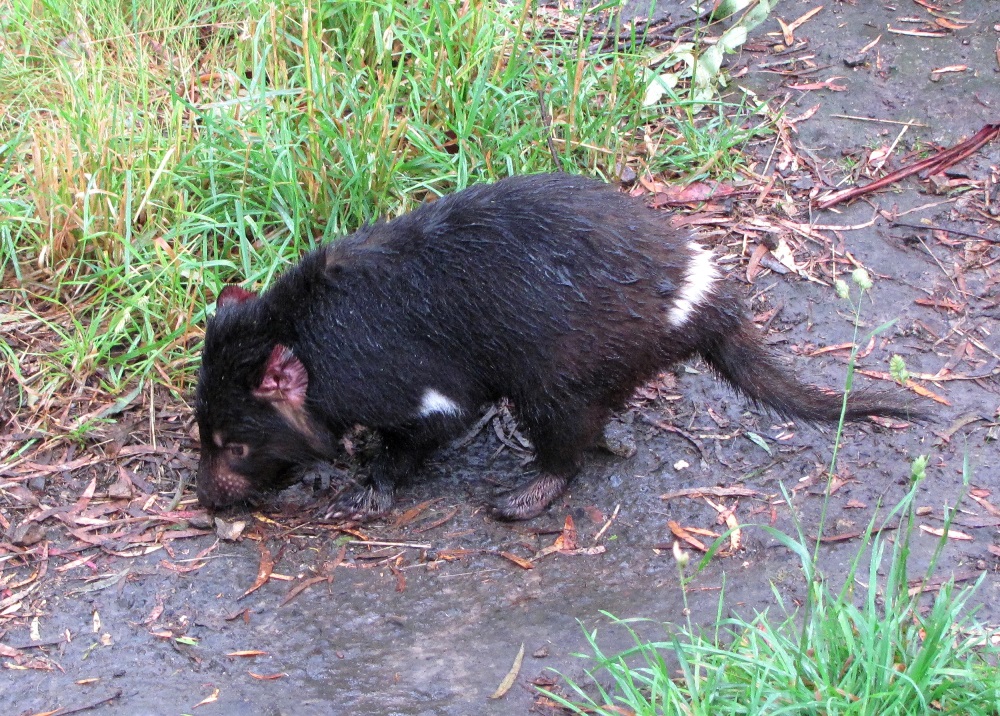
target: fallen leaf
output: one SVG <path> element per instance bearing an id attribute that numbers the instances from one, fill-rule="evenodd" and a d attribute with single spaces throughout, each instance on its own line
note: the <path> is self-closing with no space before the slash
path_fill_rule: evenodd
<path id="1" fill-rule="evenodd" d="M 428 508 L 443 498 L 435 498 L 424 501 L 407 510 L 394 521 L 393 527 L 398 528 L 407 525 Z"/>
<path id="2" fill-rule="evenodd" d="M 888 32 L 895 34 L 922 37 L 936 38 L 947 37 L 950 33 L 943 31 L 939 32 L 915 30 L 911 31 L 898 29 L 888 26 L 887 28 Z"/>
<path id="3" fill-rule="evenodd" d="M 291 589 L 279 605 L 279 607 L 285 606 L 302 592 L 313 585 L 325 581 L 332 582 L 332 578 L 324 575 L 320 575 L 304 580 Z"/>
<path id="4" fill-rule="evenodd" d="M 880 35 L 860 49 L 858 54 L 863 54 L 867 52 L 879 43 L 882 37 L 881 33 Z"/>
<path id="5" fill-rule="evenodd" d="M 575 550 L 578 546 L 578 537 L 574 522 L 571 516 L 567 515 L 565 519 L 562 534 L 556 539 L 557 543 L 561 541 L 561 550 Z"/>
<path id="6" fill-rule="evenodd" d="M 819 90 L 826 89 L 832 91 L 846 91 L 848 86 L 835 83 L 835 80 L 846 79 L 839 76 L 830 78 L 826 80 L 818 82 L 794 84 L 788 84 L 790 88 L 804 91 L 809 90 Z"/>
<path id="7" fill-rule="evenodd" d="M 197 708 L 201 706 L 213 703 L 217 701 L 220 693 L 220 689 L 216 688 L 213 693 L 195 705 L 193 708 Z"/>
<path id="8" fill-rule="evenodd" d="M 501 551 L 499 555 L 512 562 L 523 569 L 528 570 L 535 568 L 532 562 L 506 551 Z"/>
<path id="9" fill-rule="evenodd" d="M 968 65 L 951 65 L 944 67 L 930 70 L 932 74 L 940 74 L 962 72 L 968 70 Z"/>
<path id="10" fill-rule="evenodd" d="M 119 466 L 118 471 L 119 479 L 109 487 L 107 493 L 110 498 L 117 499 L 130 499 L 133 495 L 134 491 L 132 482 L 124 468 Z"/>
<path id="11" fill-rule="evenodd" d="M 840 533 L 832 535 L 824 535 L 820 541 L 823 543 L 836 543 L 858 538 L 866 532 L 863 530 L 858 530 L 844 533 Z M 883 531 L 890 531 L 895 529 L 895 527 L 891 526 L 872 530 L 873 535 L 881 533 Z"/>
<path id="12" fill-rule="evenodd" d="M 717 511 L 725 523 L 730 533 L 730 551 L 735 553 L 740 549 L 742 536 L 742 532 L 738 522 L 734 516 L 735 507 L 729 508 L 724 505 L 712 502 L 706 498 L 704 499 L 711 507 Z"/>
<path id="13" fill-rule="evenodd" d="M 739 192 L 735 187 L 717 182 L 711 181 L 693 182 L 687 186 L 675 185 L 666 186 L 662 191 L 658 191 L 652 199 L 651 206 L 657 208 L 668 205 L 705 202 L 714 199 L 721 199 Z"/>
<path id="14" fill-rule="evenodd" d="M 253 678 L 259 680 L 275 680 L 286 677 L 288 675 L 286 673 L 262 674 L 258 674 L 251 671 L 246 672 Z"/>
<path id="15" fill-rule="evenodd" d="M 963 72 L 969 68 L 965 65 L 954 65 L 931 70 L 930 75 L 930 79 L 935 82 L 939 81 L 943 74 Z"/>
<path id="16" fill-rule="evenodd" d="M 459 510 L 459 506 L 456 506 L 443 516 L 437 519 L 422 525 L 420 527 L 413 530 L 413 534 L 419 534 L 431 530 L 444 524 L 453 518 Z"/>
<path id="17" fill-rule="evenodd" d="M 781 28 L 784 42 L 786 46 L 791 46 L 794 42 L 794 36 L 793 29 L 780 18 L 776 18 Z"/>
<path id="18" fill-rule="evenodd" d="M 935 19 L 935 23 L 940 26 L 948 29 L 957 30 L 965 29 L 971 23 L 963 21 L 959 22 L 954 21 L 947 18 L 937 17 Z"/>
<path id="19" fill-rule="evenodd" d="M 910 586 L 908 590 L 909 597 L 910 596 L 923 592 L 939 591 L 941 587 L 950 582 L 958 583 L 962 582 L 975 580 L 982 576 L 983 572 L 974 570 L 965 570 L 958 572 L 953 572 L 951 575 L 936 577 L 932 579 L 922 578 L 913 579 L 908 582 Z"/>
<path id="20" fill-rule="evenodd" d="M 794 128 L 798 124 L 807 120 L 814 116 L 823 103 L 817 103 L 801 114 L 794 117 L 786 117 L 782 120 L 782 124 L 786 124 Z"/>
<path id="21" fill-rule="evenodd" d="M 971 541 L 974 539 L 971 535 L 955 530 L 948 530 L 946 534 L 944 529 L 938 528 L 934 528 L 924 525 L 920 525 L 921 531 L 939 537 L 945 536 L 949 539 L 952 539 L 964 541 Z"/>
<path id="22" fill-rule="evenodd" d="M 717 532 L 708 529 L 696 527 L 687 527 L 683 528 L 688 532 L 693 535 L 697 535 L 705 537 L 713 538 L 717 538 L 719 536 Z"/>
<path id="23" fill-rule="evenodd" d="M 405 591 L 406 585 L 406 581 L 405 574 L 395 565 L 389 564 L 390 571 L 395 575 L 397 581 L 395 591 L 401 593 Z"/>
<path id="24" fill-rule="evenodd" d="M 513 685 L 520 670 L 525 651 L 523 642 L 522 643 L 510 670 L 501 682 L 497 689 L 489 698 L 492 699 L 499 699 L 507 693 Z"/>
<path id="25" fill-rule="evenodd" d="M 745 434 L 749 440 L 765 451 L 768 455 L 772 455 L 772 450 L 763 437 L 751 431 L 747 431 Z"/>
<path id="26" fill-rule="evenodd" d="M 577 532 L 571 516 L 567 515 L 565 520 L 563 529 L 552 545 L 544 548 L 537 553 L 534 558 L 536 560 L 555 552 L 572 553 L 577 549 Z"/>
<path id="27" fill-rule="evenodd" d="M 965 309 L 965 304 L 958 303 L 949 298 L 918 298 L 913 301 L 919 305 L 941 308 L 956 312 L 960 312 Z"/>
<path id="28" fill-rule="evenodd" d="M 595 506 L 585 506 L 584 511 L 593 523 L 598 524 L 605 522 L 606 518 L 604 514 Z"/>
<path id="29" fill-rule="evenodd" d="M 678 524 L 676 521 L 670 520 L 668 523 L 668 527 L 677 539 L 681 540 L 698 550 L 702 552 L 707 552 L 708 550 L 704 543 L 696 538 L 686 529 Z"/>
<path id="30" fill-rule="evenodd" d="M 809 357 L 815 357 L 827 353 L 837 351 L 850 351 L 854 346 L 853 342 L 844 343 L 828 346 L 817 349 L 806 354 Z"/>
<path id="31" fill-rule="evenodd" d="M 228 541 L 237 541 L 245 529 L 247 524 L 245 521 L 238 520 L 230 522 L 225 521 L 218 517 L 214 519 L 215 531 L 219 538 Z"/>
<path id="32" fill-rule="evenodd" d="M 793 32 L 821 11 L 824 6 L 820 5 L 802 15 L 788 25 L 789 30 Z M 791 42 L 786 44 L 791 44 Z"/>
<path id="33" fill-rule="evenodd" d="M 867 163 L 873 173 L 881 169 L 888 157 L 891 156 L 891 149 L 887 146 L 883 146 L 872 150 L 869 154 L 867 161 Z"/>
<path id="34" fill-rule="evenodd" d="M 237 599 L 242 599 L 258 589 L 269 581 L 273 568 L 273 558 L 269 549 L 263 543 L 259 543 L 260 554 L 261 552 L 259 567 L 256 579 L 252 586 Z"/>
<path id="35" fill-rule="evenodd" d="M 785 239 L 779 239 L 777 245 L 771 254 L 781 265 L 794 272 L 799 273 L 803 271 L 803 267 L 796 263 L 793 252 L 788 243 Z M 761 262 L 764 263 L 764 258 Z"/>
<path id="36" fill-rule="evenodd" d="M 0 644 L 0 656 L 11 658 L 16 658 L 22 656 L 23 652 L 15 648 Z"/>
<path id="37" fill-rule="evenodd" d="M 73 507 L 69 511 L 69 515 L 79 515 L 87 508 L 96 490 L 96 478 L 93 478 L 83 492 Z"/>
<path id="38" fill-rule="evenodd" d="M 1000 517 L 1000 508 L 998 508 L 988 501 L 983 496 L 979 496 L 970 492 L 969 496 L 988 512 L 994 516 Z"/>
<path id="39" fill-rule="evenodd" d="M 762 260 L 769 252 L 768 248 L 763 244 L 759 244 L 755 248 L 747 265 L 746 274 L 748 282 L 752 284 L 761 270 L 760 266 Z"/>
<path id="40" fill-rule="evenodd" d="M 918 394 L 950 407 L 951 403 L 943 397 L 909 379 L 904 382 L 905 387 Z M 857 368 L 855 372 L 873 378 L 895 382 L 891 374 L 880 371 L 874 371 Z"/>

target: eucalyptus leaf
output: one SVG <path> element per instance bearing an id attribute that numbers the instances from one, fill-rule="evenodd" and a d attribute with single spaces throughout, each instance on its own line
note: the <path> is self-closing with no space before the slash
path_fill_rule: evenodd
<path id="1" fill-rule="evenodd" d="M 653 77 L 647 88 L 643 100 L 643 106 L 647 107 L 657 103 L 667 91 L 674 89 L 678 83 L 679 79 L 676 73 L 664 73 Z"/>
<path id="2" fill-rule="evenodd" d="M 713 18 L 721 18 L 733 15 L 743 10 L 749 6 L 753 0 L 723 0 L 718 5 L 713 14 Z"/>
<path id="3" fill-rule="evenodd" d="M 752 30 L 765 21 L 774 5 L 771 0 L 758 0 L 757 5 L 753 8 L 741 19 L 740 24 L 748 31 Z"/>
<path id="4" fill-rule="evenodd" d="M 772 450 L 763 437 L 751 431 L 747 431 L 745 434 L 751 441 L 763 449 L 768 455 L 772 455 Z"/>
<path id="5" fill-rule="evenodd" d="M 725 31 L 719 39 L 716 46 L 721 48 L 725 53 L 733 53 L 746 42 L 748 34 L 747 28 L 741 24 L 737 24 Z"/>
<path id="6" fill-rule="evenodd" d="M 723 57 L 723 51 L 717 44 L 706 49 L 700 58 L 699 63 L 699 70 L 707 74 L 712 79 L 720 73 Z"/>

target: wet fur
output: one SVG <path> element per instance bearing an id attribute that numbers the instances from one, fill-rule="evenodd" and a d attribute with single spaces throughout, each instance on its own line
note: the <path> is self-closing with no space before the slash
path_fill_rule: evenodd
<path id="1" fill-rule="evenodd" d="M 395 486 L 415 472 L 426 455 L 475 420 L 482 405 L 506 397 L 513 401 L 520 424 L 534 442 L 540 476 L 493 506 L 499 518 L 526 518 L 541 512 L 580 468 L 582 451 L 594 442 L 612 412 L 622 408 L 636 387 L 675 362 L 700 354 L 728 382 L 755 402 L 789 418 L 836 422 L 841 412 L 841 396 L 799 382 L 771 357 L 733 289 L 719 278 L 683 312 L 678 310 L 698 249 L 688 231 L 672 229 L 666 217 L 598 181 L 558 174 L 513 178 L 450 195 L 387 223 L 379 222 L 307 255 L 259 297 L 239 289 L 220 297 L 218 312 L 208 323 L 196 404 L 203 449 L 197 492 L 203 505 L 217 508 L 284 486 L 294 465 L 333 457 L 339 437 L 356 423 L 376 429 L 384 440 L 367 482 L 335 504 L 332 513 L 362 515 L 388 510 Z M 893 399 L 873 395 L 849 399 L 848 421 L 875 415 L 908 418 L 910 409 Z M 429 413 L 423 400 L 429 389 L 449 399 L 457 410 Z M 273 356 L 286 347 L 301 371 L 296 374 Z M 302 391 L 281 387 L 308 379 Z"/>

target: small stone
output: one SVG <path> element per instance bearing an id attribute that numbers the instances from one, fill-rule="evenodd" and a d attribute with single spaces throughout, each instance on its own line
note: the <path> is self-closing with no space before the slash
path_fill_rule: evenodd
<path id="1" fill-rule="evenodd" d="M 631 185 L 636 181 L 637 175 L 634 169 L 627 165 L 618 164 L 616 167 L 620 182 L 624 185 Z"/>
<path id="2" fill-rule="evenodd" d="M 631 427 L 618 421 L 611 421 L 604 429 L 602 434 L 598 440 L 599 447 L 621 458 L 626 459 L 633 457 L 637 451 L 637 444 Z"/>
<path id="3" fill-rule="evenodd" d="M 127 480 L 119 479 L 108 488 L 108 496 L 113 499 L 129 499 L 132 497 L 133 491 L 131 484 Z"/>
<path id="4" fill-rule="evenodd" d="M 213 520 L 207 513 L 198 513 L 188 519 L 188 524 L 195 529 L 211 529 L 215 526 Z"/>
<path id="5" fill-rule="evenodd" d="M 864 52 L 844 57 L 843 60 L 844 65 L 852 68 L 864 65 L 868 60 L 868 52 Z"/>
<path id="6" fill-rule="evenodd" d="M 31 521 L 29 522 L 23 522 L 12 529 L 10 538 L 13 545 L 23 547 L 29 547 L 39 542 L 45 538 L 45 530 L 38 522 Z"/>

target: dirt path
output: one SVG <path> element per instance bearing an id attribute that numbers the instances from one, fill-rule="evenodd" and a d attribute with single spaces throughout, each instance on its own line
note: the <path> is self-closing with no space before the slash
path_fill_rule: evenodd
<path id="1" fill-rule="evenodd" d="M 600 611 L 679 623 L 683 606 L 667 523 L 720 531 L 716 510 L 700 498 L 659 499 L 662 493 L 696 487 L 738 486 L 754 492 L 747 498 L 720 498 L 743 524 L 770 523 L 790 530 L 789 509 L 780 502 L 779 480 L 794 496 L 795 512 L 807 531 L 815 532 L 832 440 L 830 431 L 777 426 L 692 365 L 629 414 L 639 449 L 629 460 L 594 454 L 571 493 L 541 518 L 513 527 L 490 522 L 476 507 L 496 486 L 515 482 L 524 456 L 502 443 L 490 425 L 467 446 L 436 455 L 420 483 L 401 493 L 395 519 L 369 524 L 350 538 L 406 545 L 341 545 L 342 531 L 304 521 L 316 498 L 301 487 L 282 495 L 283 512 L 248 526 L 241 541 L 216 543 L 214 535 L 174 540 L 147 556 L 124 559 L 95 549 L 49 558 L 45 577 L 6 570 L 1 610 L 23 604 L 0 622 L 7 665 L 0 673 L 0 699 L 5 713 L 27 714 L 108 700 L 86 714 L 525 714 L 536 697 L 529 681 L 554 678 L 549 668 L 579 676 L 583 662 L 572 655 L 587 648 L 582 629 L 599 629 L 606 650 L 627 645 L 624 635 L 609 630 Z M 931 428 L 850 427 L 845 434 L 829 532 L 844 534 L 863 529 L 881 499 L 891 505 L 906 491 L 911 457 L 932 455 L 919 503 L 928 509 L 921 522 L 935 529 L 962 489 L 963 458 L 983 499 L 1000 506 L 998 355 L 1000 351 L 1000 224 L 983 197 L 1000 206 L 1000 142 L 994 142 L 951 170 L 943 187 L 915 179 L 833 211 L 810 212 L 808 199 L 842 178 L 848 165 L 860 172 L 913 120 L 887 159 L 889 168 L 914 158 L 909 151 L 952 145 L 1000 117 L 999 15 L 991 1 L 942 4 L 956 11 L 933 29 L 934 17 L 920 4 L 832 3 L 796 29 L 791 51 L 775 52 L 779 26 L 773 18 L 757 31 L 736 66 L 748 68 L 738 83 L 785 106 L 795 123 L 787 142 L 761 147 L 757 173 L 780 176 L 770 191 L 787 195 L 786 211 L 761 210 L 752 197 L 717 207 L 777 227 L 803 272 L 823 280 L 853 267 L 847 259 L 831 263 L 831 245 L 867 267 L 877 281 L 863 319 L 868 328 L 896 319 L 860 361 L 863 369 L 883 372 L 892 353 L 903 355 L 911 372 L 946 377 L 920 384 L 948 401 Z M 848 310 L 825 285 L 764 270 L 747 289 L 780 351 L 804 355 L 851 340 Z M 690 598 L 695 623 L 711 624 L 725 573 L 726 605 L 747 614 L 773 605 L 771 582 L 789 599 L 803 593 L 799 572 L 788 553 L 750 528 L 738 555 L 715 559 L 696 580 Z M 948 544 L 942 570 L 973 578 L 988 573 L 979 595 L 984 621 L 999 621 L 998 516 L 968 499 L 955 526 L 972 539 Z M 165 420 L 158 454 L 135 463 L 130 495 L 142 497 L 143 485 L 189 470 L 192 444 L 177 419 Z M 842 382 L 843 350 L 796 358 L 794 370 L 828 386 Z M 53 472 L 45 484 L 73 505 L 96 473 L 107 491 L 108 474 L 85 466 L 77 472 Z M 501 552 L 526 560 L 554 542 L 568 514 L 574 519 L 580 548 L 602 547 L 576 554 L 549 554 L 527 570 Z M 858 548 L 854 539 L 824 549 L 823 567 L 836 576 Z M 521 643 L 527 653 L 516 684 L 502 700 L 488 699 L 510 669 Z M 777 13 L 789 24 L 817 3 L 786 0 Z M 915 568 L 923 565 L 937 541 L 927 534 L 915 536 Z M 251 593 L 261 563 L 264 549 L 274 564 L 269 580 Z M 733 270 L 745 282 L 748 257 L 768 233 L 761 230 Z M 5 510 L 14 523 L 30 508 L 7 494 Z M 802 234 L 808 222 L 863 229 Z M 906 224 L 945 227 L 983 238 L 890 224 L 889 215 Z M 730 235 L 719 251 L 742 253 L 742 237 Z M 681 427 L 692 439 L 654 427 L 658 421 Z M 745 436 L 749 430 L 766 439 L 771 455 Z M 968 68 L 933 77 L 931 70 L 959 64 Z M 124 554 L 136 546 L 124 541 L 104 546 Z M 888 29 L 941 33 L 941 37 L 894 33 Z M 807 89 L 831 81 L 845 90 Z M 870 122 L 833 116 L 850 115 L 895 122 Z M 881 37 L 862 60 L 858 50 Z M 282 604 L 307 579 L 310 586 Z"/>

